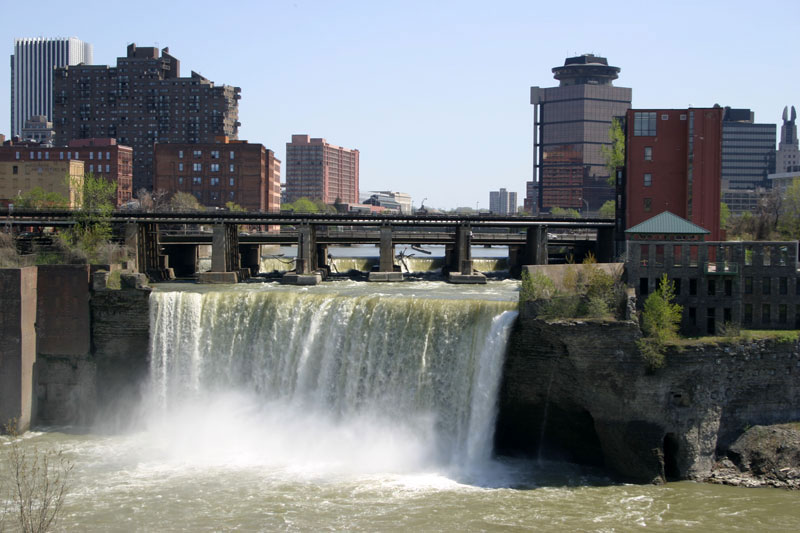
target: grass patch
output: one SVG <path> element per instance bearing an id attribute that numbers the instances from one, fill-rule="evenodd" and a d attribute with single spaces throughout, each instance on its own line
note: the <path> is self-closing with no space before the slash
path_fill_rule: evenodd
<path id="1" fill-rule="evenodd" d="M 714 344 L 714 345 L 727 344 L 745 341 L 764 340 L 773 340 L 783 343 L 797 342 L 800 335 L 800 330 L 741 330 L 739 335 L 684 337 L 673 339 L 668 342 L 669 345 L 680 346 L 692 346 Z"/>

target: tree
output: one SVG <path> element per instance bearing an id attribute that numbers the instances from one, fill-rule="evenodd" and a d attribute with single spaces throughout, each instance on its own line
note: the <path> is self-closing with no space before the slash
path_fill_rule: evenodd
<path id="1" fill-rule="evenodd" d="M 169 206 L 169 193 L 163 190 L 149 191 L 144 188 L 142 188 L 137 191 L 136 197 L 139 202 L 139 206 L 142 211 L 151 212 L 156 212 L 165 211 Z"/>
<path id="2" fill-rule="evenodd" d="M 598 212 L 601 218 L 614 218 L 616 214 L 616 205 L 614 200 L 607 200 L 601 207 Z"/>
<path id="3" fill-rule="evenodd" d="M 664 365 L 665 347 L 666 342 L 677 338 L 682 314 L 682 306 L 673 303 L 675 295 L 675 283 L 669 280 L 666 273 L 661 276 L 657 289 L 646 298 L 641 318 L 641 326 L 644 337 L 637 342 L 640 351 L 651 369 L 655 369 Z"/>
<path id="4" fill-rule="evenodd" d="M 69 199 L 56 192 L 47 192 L 42 187 L 38 186 L 16 197 L 13 202 L 15 206 L 22 208 L 42 209 L 47 208 L 63 209 L 69 207 Z"/>
<path id="5" fill-rule="evenodd" d="M 569 218 L 581 218 L 580 213 L 576 209 L 572 208 L 567 208 L 567 209 L 559 207 L 552 207 L 549 213 L 553 216 Z"/>
<path id="6" fill-rule="evenodd" d="M 109 242 L 112 235 L 111 218 L 115 205 L 116 197 L 116 183 L 111 182 L 99 176 L 89 173 L 83 177 L 83 184 L 78 200 L 79 209 L 74 214 L 75 224 L 68 230 L 61 234 L 63 240 L 69 246 L 75 248 L 84 253 L 90 262 L 98 262 L 100 249 Z"/>
<path id="7" fill-rule="evenodd" d="M 173 211 L 199 211 L 204 209 L 197 198 L 192 194 L 187 192 L 179 191 L 174 194 L 170 200 L 169 205 Z"/>
<path id="8" fill-rule="evenodd" d="M 319 212 L 317 204 L 313 201 L 306 197 L 302 197 L 291 203 L 281 204 L 281 211 L 291 211 L 301 213 L 315 213 Z"/>
<path id="9" fill-rule="evenodd" d="M 225 204 L 226 209 L 232 212 L 246 212 L 246 209 L 234 202 L 230 201 Z"/>
<path id="10" fill-rule="evenodd" d="M 784 238 L 792 240 L 800 239 L 800 178 L 795 178 L 787 188 L 784 195 L 781 207 L 781 212 L 778 223 L 778 228 Z"/>
<path id="11" fill-rule="evenodd" d="M 605 145 L 601 146 L 601 152 L 604 158 L 606 167 L 609 173 L 609 177 L 607 182 L 610 186 L 614 186 L 616 182 L 616 173 L 617 167 L 621 167 L 625 165 L 625 135 L 622 129 L 622 125 L 619 119 L 614 118 L 608 131 L 609 145 Z"/>
<path id="12" fill-rule="evenodd" d="M 731 213 L 729 207 L 725 202 L 721 202 L 720 207 L 720 228 L 726 229 L 729 221 Z"/>

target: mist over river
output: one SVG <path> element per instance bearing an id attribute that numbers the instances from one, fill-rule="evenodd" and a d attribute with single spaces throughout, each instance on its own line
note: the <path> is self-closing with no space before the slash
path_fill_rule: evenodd
<path id="1" fill-rule="evenodd" d="M 800 527 L 800 494 L 774 489 L 746 489 L 684 482 L 655 486 L 612 482 L 603 472 L 565 463 L 493 457 L 492 444 L 505 347 L 515 319 L 519 284 L 513 281 L 491 281 L 483 286 L 463 286 L 434 282 L 383 284 L 340 281 L 307 288 L 261 283 L 232 286 L 159 285 L 150 297 L 150 376 L 142 386 L 143 400 L 132 419 L 102 424 L 88 430 L 55 427 L 22 436 L 23 446 L 62 449 L 74 463 L 71 487 L 60 527 L 69 531 L 547 531 L 797 531 Z"/>

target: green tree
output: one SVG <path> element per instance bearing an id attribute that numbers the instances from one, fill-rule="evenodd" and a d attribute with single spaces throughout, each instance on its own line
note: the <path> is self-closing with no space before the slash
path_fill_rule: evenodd
<path id="1" fill-rule="evenodd" d="M 778 223 L 778 228 L 784 238 L 795 240 L 800 239 L 800 178 L 795 178 L 786 190 L 781 205 L 781 212 Z"/>
<path id="2" fill-rule="evenodd" d="M 720 226 L 722 229 L 726 229 L 730 218 L 731 214 L 730 210 L 728 206 L 725 202 L 721 202 L 720 207 Z"/>
<path id="3" fill-rule="evenodd" d="M 169 203 L 170 207 L 173 211 L 199 211 L 204 209 L 197 198 L 192 194 L 187 192 L 179 191 L 172 196 Z"/>
<path id="4" fill-rule="evenodd" d="M 549 213 L 553 216 L 569 218 L 581 218 L 581 214 L 576 209 L 572 208 L 567 208 L 567 209 L 559 207 L 552 207 Z"/>
<path id="5" fill-rule="evenodd" d="M 598 212 L 601 218 L 614 218 L 616 213 L 616 205 L 614 200 L 607 200 L 601 207 Z"/>
<path id="6" fill-rule="evenodd" d="M 622 125 L 619 119 L 614 118 L 608 132 L 609 145 L 605 145 L 601 146 L 601 152 L 604 158 L 606 168 L 609 173 L 608 184 L 613 187 L 616 182 L 616 169 L 625 165 L 625 135 L 622 129 Z"/>
<path id="7" fill-rule="evenodd" d="M 47 192 L 42 187 L 38 186 L 30 190 L 17 196 L 13 202 L 15 206 L 22 208 L 28 208 L 39 209 L 50 208 L 63 209 L 69 207 L 69 199 L 56 192 Z"/>
<path id="8" fill-rule="evenodd" d="M 246 212 L 246 209 L 234 202 L 230 201 L 226 202 L 225 206 L 229 211 L 234 212 Z"/>
<path id="9" fill-rule="evenodd" d="M 286 203 L 281 205 L 281 211 L 291 211 L 299 213 L 315 213 L 319 212 L 317 204 L 307 197 L 302 197 L 291 203 Z"/>
<path id="10" fill-rule="evenodd" d="M 651 369 L 659 368 L 664 365 L 665 343 L 678 337 L 678 332 L 682 314 L 682 306 L 673 303 L 675 295 L 675 283 L 669 280 L 665 272 L 659 281 L 658 288 L 646 298 L 641 318 L 641 327 L 645 337 L 638 341 L 638 345 L 643 356 L 648 363 Z"/>
<path id="11" fill-rule="evenodd" d="M 62 238 L 68 246 L 75 248 L 84 253 L 90 262 L 98 261 L 101 248 L 108 244 L 112 235 L 111 218 L 115 205 L 117 184 L 90 173 L 83 177 L 83 185 L 78 200 L 79 209 L 74 212 L 75 224 L 68 230 L 61 234 Z"/>

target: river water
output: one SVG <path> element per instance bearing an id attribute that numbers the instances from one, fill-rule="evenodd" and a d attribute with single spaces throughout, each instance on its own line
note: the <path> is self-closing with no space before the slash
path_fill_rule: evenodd
<path id="1" fill-rule="evenodd" d="M 429 282 L 378 285 L 343 281 L 310 288 L 286 287 L 271 283 L 232 286 L 160 285 L 151 298 L 151 374 L 143 389 L 146 398 L 125 432 L 110 432 L 100 425 L 88 432 L 62 428 L 28 433 L 21 439 L 24 448 L 61 449 L 74 463 L 72 484 L 60 527 L 73 531 L 797 531 L 800 524 L 800 494 L 772 489 L 744 489 L 683 482 L 660 486 L 616 484 L 601 472 L 568 464 L 492 458 L 491 443 L 505 340 L 514 321 L 518 284 L 512 280 L 465 287 Z"/>

